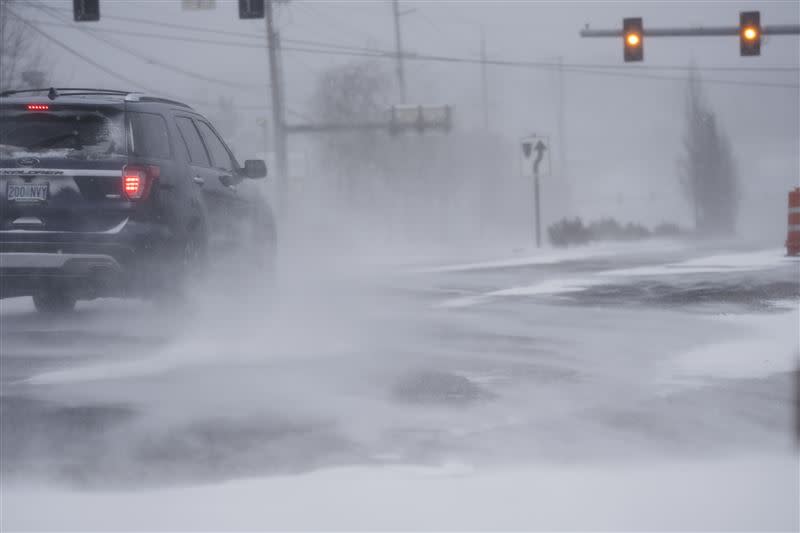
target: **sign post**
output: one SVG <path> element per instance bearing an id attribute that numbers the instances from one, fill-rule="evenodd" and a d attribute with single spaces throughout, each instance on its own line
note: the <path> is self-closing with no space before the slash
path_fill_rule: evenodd
<path id="1" fill-rule="evenodd" d="M 523 158 L 523 174 L 527 174 L 526 169 L 530 168 L 532 173 L 534 184 L 534 205 L 535 227 L 535 236 L 537 248 L 541 247 L 541 227 L 540 204 L 540 166 L 544 158 L 544 153 L 549 149 L 540 137 L 534 137 L 523 139 L 521 146 Z"/>

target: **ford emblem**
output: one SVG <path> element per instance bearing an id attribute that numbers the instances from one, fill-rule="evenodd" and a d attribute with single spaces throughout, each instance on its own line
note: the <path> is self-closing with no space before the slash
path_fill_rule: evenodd
<path id="1" fill-rule="evenodd" d="M 40 163 L 39 159 L 34 157 L 25 157 L 17 159 L 17 165 L 23 167 L 38 167 Z"/>

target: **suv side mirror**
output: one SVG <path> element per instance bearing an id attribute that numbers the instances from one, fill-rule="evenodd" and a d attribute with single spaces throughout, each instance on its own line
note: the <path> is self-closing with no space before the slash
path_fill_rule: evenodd
<path id="1" fill-rule="evenodd" d="M 244 172 L 245 176 L 252 179 L 256 179 L 263 178 L 267 176 L 267 169 L 266 165 L 264 161 L 259 159 L 255 159 L 253 160 L 246 160 L 244 163 Z"/>

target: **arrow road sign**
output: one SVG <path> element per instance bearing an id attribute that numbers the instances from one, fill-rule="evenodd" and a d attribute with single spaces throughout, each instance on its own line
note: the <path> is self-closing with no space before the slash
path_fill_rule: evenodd
<path id="1" fill-rule="evenodd" d="M 543 142 L 540 139 L 534 147 L 534 149 L 537 154 L 533 164 L 534 174 L 538 175 L 539 171 L 539 166 L 542 160 L 544 155 L 544 151 L 547 149 Z"/>
<path id="2" fill-rule="evenodd" d="M 545 152 L 549 152 L 549 138 L 545 136 L 537 136 L 535 135 L 521 140 L 521 172 L 524 177 L 533 177 L 535 171 L 540 176 L 550 176 L 550 158 L 545 156 Z"/>

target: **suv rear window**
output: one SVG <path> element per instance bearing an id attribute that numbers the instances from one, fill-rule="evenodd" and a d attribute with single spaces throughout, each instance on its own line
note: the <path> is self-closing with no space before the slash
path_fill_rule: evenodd
<path id="1" fill-rule="evenodd" d="M 74 106 L 76 107 L 61 107 L 48 111 L 30 111 L 7 107 L 0 108 L 0 157 L 9 158 L 32 157 L 66 157 L 80 159 L 111 159 L 126 155 L 124 115 L 121 110 L 111 108 Z"/>

